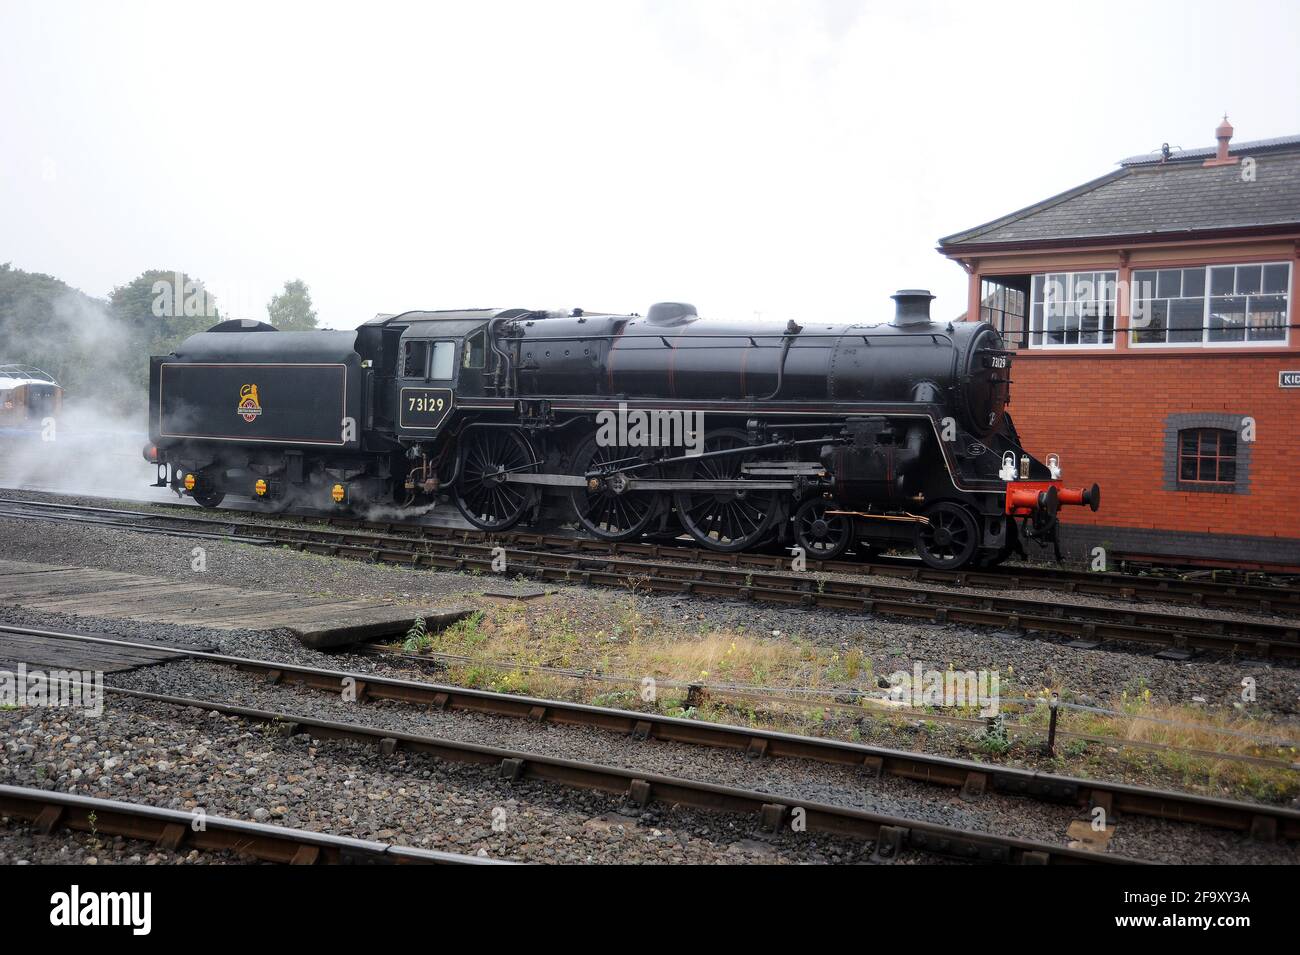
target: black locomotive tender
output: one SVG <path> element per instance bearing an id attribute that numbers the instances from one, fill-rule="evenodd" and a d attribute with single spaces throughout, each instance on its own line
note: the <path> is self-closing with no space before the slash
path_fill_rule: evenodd
<path id="1" fill-rule="evenodd" d="M 446 494 L 472 524 L 491 531 L 526 524 L 578 523 L 598 539 L 626 540 L 650 533 L 688 534 L 703 547 L 731 553 L 779 540 L 796 543 L 813 559 L 911 543 L 929 565 L 946 568 L 995 563 L 1021 548 L 1022 537 L 1054 542 L 1060 503 L 1098 505 L 1098 488 L 1065 490 L 1057 462 L 1042 463 L 1023 449 L 1007 411 L 1012 355 L 989 323 L 931 321 L 928 291 L 898 292 L 892 324 L 829 322 L 777 326 L 700 320 L 691 305 L 660 303 L 645 316 L 526 310 L 417 311 L 378 317 L 353 331 L 282 332 L 262 323 L 228 321 L 187 339 L 171 356 L 151 358 L 149 459 L 158 466 L 158 482 L 213 508 L 228 494 L 248 495 L 274 510 L 298 503 L 362 511 L 375 504 L 422 508 Z M 690 422 L 673 447 L 656 446 L 634 427 L 602 430 L 603 424 L 636 416 Z"/>

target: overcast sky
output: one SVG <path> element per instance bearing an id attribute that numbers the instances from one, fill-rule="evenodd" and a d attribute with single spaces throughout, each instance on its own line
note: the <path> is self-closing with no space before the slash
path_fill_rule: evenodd
<path id="1" fill-rule="evenodd" d="M 611 0 L 514 3 L 81 3 L 0 1 L 0 262 L 53 274 L 97 296 L 148 268 L 184 269 L 208 282 L 235 317 L 265 317 L 264 302 L 288 277 L 308 282 L 324 324 L 348 328 L 381 311 L 491 305 L 642 311 L 655 300 L 693 301 L 704 316 L 886 319 L 898 287 L 929 287 L 938 294 L 937 315 L 964 310 L 964 273 L 935 251 L 936 240 L 1108 172 L 1118 159 L 1160 147 L 1213 145 L 1213 129 L 1226 109 L 1241 141 L 1300 132 L 1300 5 L 1294 2 L 916 3 Z"/>

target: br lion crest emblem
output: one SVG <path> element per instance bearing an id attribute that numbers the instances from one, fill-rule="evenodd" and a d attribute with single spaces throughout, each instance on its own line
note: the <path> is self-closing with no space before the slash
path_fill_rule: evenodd
<path id="1" fill-rule="evenodd" d="M 256 384 L 243 384 L 240 389 L 240 400 L 236 412 L 247 422 L 253 422 L 262 412 Z"/>

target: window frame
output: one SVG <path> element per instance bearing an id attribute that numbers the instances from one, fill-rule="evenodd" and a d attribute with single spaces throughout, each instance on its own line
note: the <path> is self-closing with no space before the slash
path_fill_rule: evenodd
<path id="1" fill-rule="evenodd" d="M 430 363 L 432 354 L 431 339 L 410 338 L 402 342 L 401 368 L 402 372 L 401 378 L 412 379 L 429 380 Z M 418 345 L 424 349 L 423 368 L 416 374 L 409 373 L 410 353 L 413 347 Z"/>
<path id="2" fill-rule="evenodd" d="M 1230 411 L 1212 411 L 1171 412 L 1164 417 L 1161 451 L 1162 490 L 1169 492 L 1179 492 L 1187 494 L 1230 494 L 1245 496 L 1252 494 L 1252 470 L 1254 442 L 1245 440 L 1241 434 L 1244 421 L 1253 415 L 1248 408 L 1240 408 Z M 1230 431 L 1237 433 L 1235 479 L 1234 483 L 1213 483 L 1179 481 L 1180 431 L 1203 429 Z"/>
<path id="3" fill-rule="evenodd" d="M 1176 482 L 1180 485 L 1190 485 L 1227 490 L 1235 488 L 1237 480 L 1239 437 L 1232 429 L 1203 426 L 1194 426 L 1177 430 Z M 1190 434 L 1196 435 L 1196 452 L 1189 456 L 1184 455 L 1184 436 Z M 1197 477 L 1187 478 L 1183 476 L 1183 462 L 1188 456 L 1195 462 Z M 1207 460 L 1213 460 L 1215 477 L 1212 481 L 1201 476 L 1201 468 Z M 1220 475 L 1224 461 L 1232 462 L 1232 479 L 1223 479 Z M 1209 435 L 1214 435 L 1214 454 L 1206 454 L 1204 439 Z M 1232 438 L 1232 454 L 1223 453 L 1224 436 Z"/>
<path id="4" fill-rule="evenodd" d="M 1215 348 L 1255 348 L 1282 349 L 1290 347 L 1290 317 L 1292 312 L 1295 272 L 1291 260 L 1241 262 L 1213 262 L 1202 265 L 1171 265 L 1131 268 L 1130 277 L 1139 272 L 1148 272 L 1201 270 L 1204 274 L 1204 290 L 1200 340 L 1179 342 L 1138 342 L 1135 337 L 1140 329 L 1132 327 L 1132 316 L 1134 305 L 1137 300 L 1135 280 L 1131 278 L 1128 300 L 1128 348 L 1145 350 Z M 1209 339 L 1211 302 L 1214 297 L 1211 282 L 1211 270 L 1218 268 L 1240 268 L 1278 266 L 1287 267 L 1287 287 L 1284 293 L 1285 303 L 1283 330 L 1284 334 L 1281 339 L 1251 340 L 1244 335 L 1242 341 L 1213 341 Z M 1246 293 L 1246 297 L 1270 294 L 1261 293 Z M 1163 300 L 1157 294 L 1151 301 Z M 1250 313 L 1247 305 L 1247 322 Z"/>
<path id="5" fill-rule="evenodd" d="M 1025 320 L 1027 349 L 1037 351 L 1115 350 L 1119 334 L 1119 274 L 1116 268 L 1096 268 L 1071 271 L 1061 270 L 1031 273 L 1029 291 L 1026 297 L 1026 309 Z M 1072 293 L 1075 276 L 1111 276 L 1113 295 L 1109 300 L 1111 325 L 1109 342 L 1100 341 L 1105 331 L 1099 314 L 1097 333 L 1099 340 L 1095 343 L 1069 343 L 1051 344 L 1047 342 L 1047 286 L 1049 277 L 1060 275 L 1069 279 L 1065 302 L 1074 302 Z M 1044 305 L 1044 324 L 1036 329 L 1034 311 L 1037 304 Z M 1036 280 L 1043 277 L 1044 299 L 1039 303 L 1034 296 Z M 1036 344 L 1033 339 L 1037 334 L 1042 340 Z M 1103 300 L 1095 297 L 1094 301 L 1100 305 Z M 1084 333 L 1081 327 L 1077 333 Z"/>
<path id="6" fill-rule="evenodd" d="M 486 366 L 487 338 L 486 329 L 480 329 L 465 337 L 462 349 L 461 362 L 460 367 L 464 369 L 477 370 L 483 370 Z M 476 355 L 478 359 L 477 362 L 471 363 Z"/>
<path id="7" fill-rule="evenodd" d="M 412 338 L 402 341 L 402 379 L 447 382 L 455 382 L 458 378 L 460 354 L 458 348 L 460 343 L 457 339 Z M 449 346 L 451 350 L 450 374 L 444 378 L 434 377 L 436 353 L 439 346 Z M 417 345 L 424 348 L 425 354 L 422 372 L 413 375 L 407 373 L 407 357 L 411 348 Z"/>
<path id="8" fill-rule="evenodd" d="M 1009 317 L 1018 320 L 1021 326 L 1015 334 L 1017 338 L 1013 345 L 1016 351 L 1027 349 L 1029 345 L 1030 300 L 1032 288 L 1032 276 L 1030 282 L 1030 293 L 985 276 L 980 276 L 980 306 L 979 319 L 993 326 L 1007 343 L 1011 341 L 1006 325 Z M 1017 313 L 1009 307 L 1011 300 L 1018 296 L 1021 311 Z M 992 298 L 995 304 L 986 304 Z"/>
<path id="9" fill-rule="evenodd" d="M 426 381 L 453 382 L 457 380 L 459 368 L 458 363 L 457 341 L 452 339 L 430 339 L 429 360 L 427 368 Z M 438 348 L 441 344 L 449 346 L 451 351 L 451 358 L 449 368 L 450 374 L 445 377 L 434 377 L 435 363 Z"/>

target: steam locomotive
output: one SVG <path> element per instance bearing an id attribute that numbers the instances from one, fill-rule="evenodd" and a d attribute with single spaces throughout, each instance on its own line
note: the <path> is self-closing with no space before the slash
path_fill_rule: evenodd
<path id="1" fill-rule="evenodd" d="M 911 544 L 929 566 L 991 565 L 1023 549 L 1022 539 L 1054 542 L 1060 505 L 1099 506 L 1099 490 L 1064 487 L 1058 460 L 1040 461 L 1023 449 L 1007 410 L 1013 354 L 986 322 L 933 322 L 928 291 L 899 291 L 892 322 L 870 325 L 841 321 L 779 325 L 701 320 L 690 305 L 660 302 L 641 315 L 527 310 L 416 311 L 378 317 L 353 331 L 282 332 L 260 322 L 228 321 L 187 339 L 169 356 L 151 358 L 148 460 L 157 465 L 157 482 L 212 508 L 227 494 L 246 495 L 275 510 L 297 503 L 360 511 L 377 504 L 424 508 L 446 495 L 472 524 L 486 530 L 570 522 L 601 540 L 624 541 L 650 533 L 687 534 L 705 548 L 734 553 L 776 542 L 797 544 L 813 559 Z"/>

